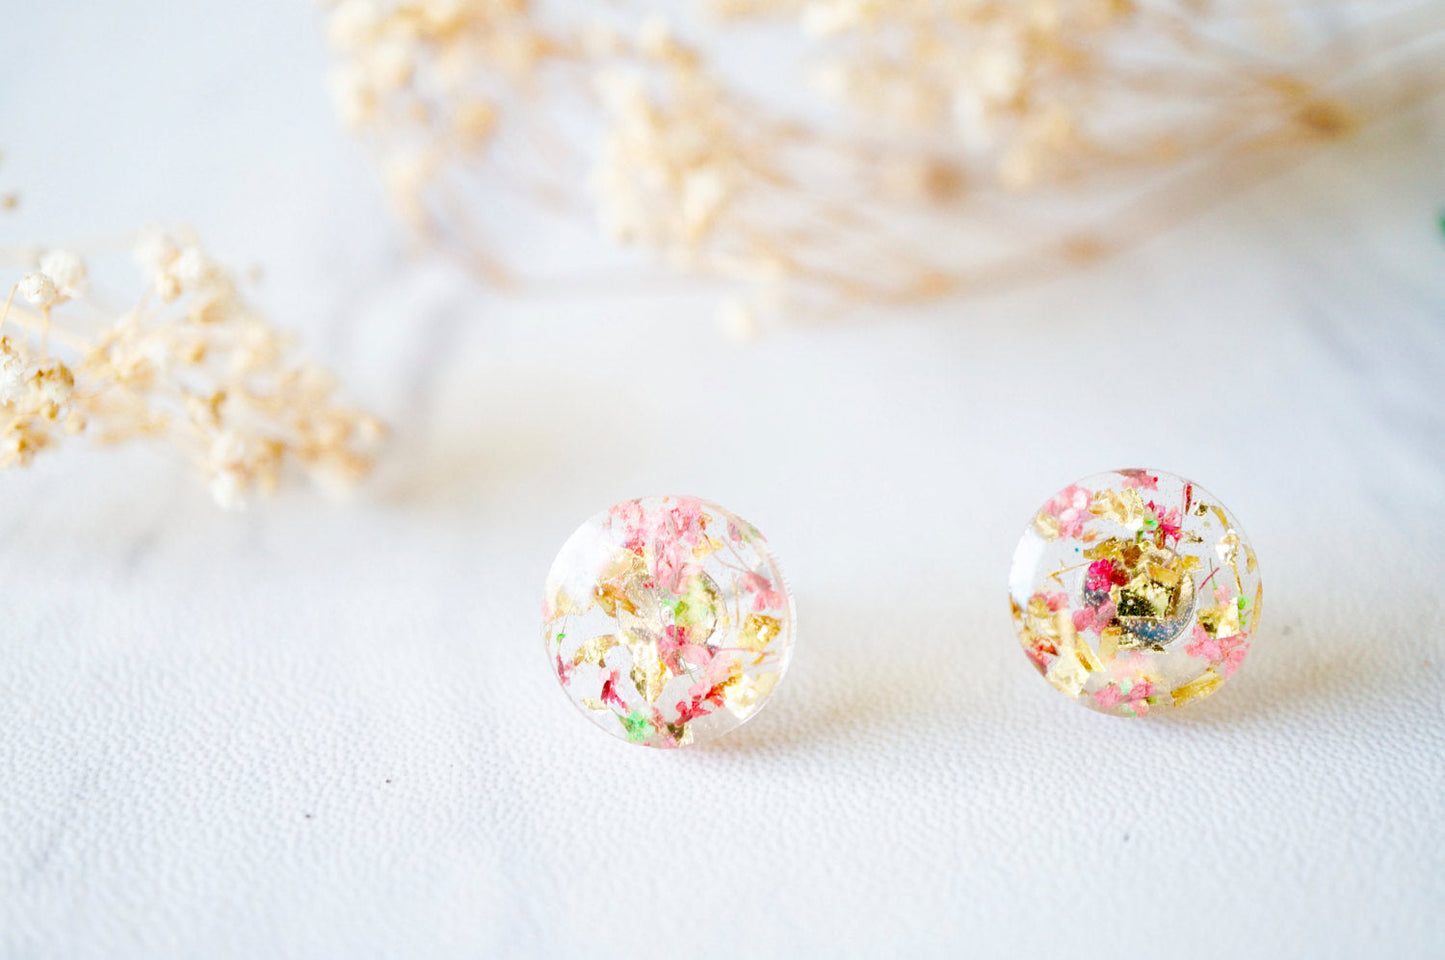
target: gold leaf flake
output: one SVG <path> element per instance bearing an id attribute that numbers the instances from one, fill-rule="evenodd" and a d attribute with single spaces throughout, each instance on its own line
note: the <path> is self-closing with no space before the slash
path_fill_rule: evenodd
<path id="1" fill-rule="evenodd" d="M 1104 490 L 1098 493 L 1090 506 L 1090 512 L 1131 530 L 1136 530 L 1143 526 L 1145 520 L 1153 515 L 1137 489 L 1130 488 L 1122 491 Z"/>
<path id="2" fill-rule="evenodd" d="M 1149 563 L 1148 568 L 1149 575 L 1152 580 L 1169 587 L 1177 587 L 1179 583 L 1181 574 L 1180 570 L 1175 569 L 1155 563 Z"/>
<path id="3" fill-rule="evenodd" d="M 614 581 L 608 581 L 598 584 L 595 588 L 594 595 L 596 602 L 612 617 L 617 618 L 619 608 L 629 613 L 636 614 L 636 607 L 623 588 Z"/>
<path id="4" fill-rule="evenodd" d="M 738 637 L 738 645 L 751 652 L 761 652 L 781 633 L 782 625 L 779 619 L 768 615 L 753 613 L 746 617 Z"/>
<path id="5" fill-rule="evenodd" d="M 1062 587 L 1064 584 L 1062 579 L 1063 575 L 1084 567 L 1089 565 L 1087 563 L 1083 563 L 1070 566 L 1063 566 L 1060 560 L 1060 568 L 1049 574 L 1049 577 Z"/>
<path id="6" fill-rule="evenodd" d="M 1033 524 L 1036 531 L 1046 540 L 1057 540 L 1061 534 L 1057 518 L 1041 510 L 1034 517 Z"/>
<path id="7" fill-rule="evenodd" d="M 1215 547 L 1215 552 L 1223 563 L 1233 564 L 1241 543 L 1240 537 L 1234 530 L 1230 529 L 1219 539 Z"/>
<path id="8" fill-rule="evenodd" d="M 1207 695 L 1222 683 L 1224 678 L 1210 668 L 1194 680 L 1174 689 L 1171 694 L 1173 705 L 1177 707 L 1189 702 Z"/>
<path id="9" fill-rule="evenodd" d="M 1070 697 L 1078 697 L 1088 679 L 1088 671 L 1084 669 L 1075 656 L 1070 655 L 1073 651 L 1066 651 L 1050 664 L 1045 677 L 1053 686 Z"/>
<path id="10" fill-rule="evenodd" d="M 599 699 L 590 697 L 580 699 L 580 701 L 587 709 L 597 711 L 609 711 L 609 707 Z"/>
<path id="11" fill-rule="evenodd" d="M 1102 664 L 1085 638 L 1077 633 L 1072 622 L 1071 613 L 1067 610 L 1060 610 L 1055 615 L 1055 626 L 1061 641 L 1061 658 L 1074 658 L 1087 673 L 1102 670 Z"/>
<path id="12" fill-rule="evenodd" d="M 1234 576 L 1235 585 L 1239 593 L 1243 594 L 1244 590 L 1239 568 L 1239 554 L 1242 541 L 1237 532 L 1229 528 L 1216 545 L 1216 552 L 1223 562 L 1227 562 Z M 1224 515 L 1220 512 L 1221 520 Z M 1217 507 L 1215 512 L 1219 512 Z"/>
<path id="13" fill-rule="evenodd" d="M 1089 672 L 1095 672 L 1102 669 L 1102 664 L 1089 644 L 1083 637 L 1075 635 L 1073 641 L 1075 653 L 1081 665 Z"/>
<path id="14" fill-rule="evenodd" d="M 1099 650 L 1099 658 L 1106 664 L 1112 662 L 1117 656 L 1123 631 L 1118 627 L 1112 626 L 1102 629 Z"/>
<path id="15" fill-rule="evenodd" d="M 617 636 L 612 634 L 593 636 L 582 643 L 579 647 L 573 659 L 573 666 L 580 665 L 585 662 L 600 667 L 603 663 L 606 653 L 620 644 Z"/>
<path id="16" fill-rule="evenodd" d="M 1262 610 L 1262 583 L 1257 585 L 1254 601 L 1253 609 L 1250 616 L 1249 629 L 1249 634 L 1252 638 L 1256 633 Z"/>
<path id="17" fill-rule="evenodd" d="M 779 678 L 776 673 L 768 672 L 751 677 L 739 675 L 734 682 L 729 682 L 724 690 L 725 703 L 728 709 L 740 718 L 746 718 L 771 691 Z"/>
<path id="18" fill-rule="evenodd" d="M 634 660 L 630 676 L 637 690 L 650 703 L 655 703 L 672 676 L 671 672 L 659 656 L 657 644 L 653 642 L 629 644 Z"/>
<path id="19" fill-rule="evenodd" d="M 712 554 L 724 548 L 724 543 L 720 540 L 708 537 L 700 537 L 698 542 L 692 550 L 694 559 L 701 560 L 705 559 Z"/>

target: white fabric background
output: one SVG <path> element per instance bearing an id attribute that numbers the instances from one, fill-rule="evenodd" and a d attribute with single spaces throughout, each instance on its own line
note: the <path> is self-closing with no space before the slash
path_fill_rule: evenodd
<path id="1" fill-rule="evenodd" d="M 230 516 L 164 450 L 67 448 L 0 480 L 0 578 L 7 613 L 0 645 L 0 956 L 9 957 L 1246 956 L 1439 956 L 1445 942 L 1445 634 L 1438 581 L 1445 561 L 1445 182 L 1445 101 L 1425 104 L 1117 260 L 1030 290 L 826 330 L 784 331 L 743 347 L 715 333 L 710 296 L 679 292 L 504 298 L 437 262 L 406 260 L 363 158 L 331 120 L 316 11 L 285 2 L 7 3 L 0 32 L 0 185 L 21 188 L 23 209 L 0 220 L 5 244 L 113 235 L 151 219 L 194 223 L 221 257 L 267 268 L 258 301 L 340 372 L 351 393 L 395 423 L 396 435 L 376 480 L 340 505 L 301 489 Z M 657 492 L 693 492 L 729 505 L 765 530 L 791 574 L 801 625 L 791 676 L 754 723 L 715 745 L 664 755 L 600 736 L 557 692 L 536 637 L 541 584 L 552 554 L 579 521 L 616 499 Z M 1129 723 L 1089 713 L 1051 691 L 1017 650 L 1004 597 L 1015 536 L 1040 501 L 1074 477 L 1121 465 L 1153 465 L 1197 478 L 1232 507 L 1255 540 L 1267 585 L 1264 624 L 1250 661 L 1221 693 L 1174 716 Z M 1154 404 L 1138 408 L 1139 376 L 1116 376 L 1125 356 L 1158 365 Z"/>

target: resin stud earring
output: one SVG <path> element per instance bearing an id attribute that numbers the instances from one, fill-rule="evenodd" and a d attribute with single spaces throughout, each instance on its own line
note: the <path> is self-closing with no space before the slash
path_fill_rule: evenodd
<path id="1" fill-rule="evenodd" d="M 618 737 L 648 746 L 670 748 L 713 739 L 741 725 L 757 712 L 788 668 L 795 629 L 792 600 L 764 537 L 752 525 L 713 503 L 690 497 L 659 496 L 622 502 L 586 522 L 568 539 L 555 559 L 547 580 L 543 615 L 546 650 L 564 691 L 591 721 Z"/>
<path id="2" fill-rule="evenodd" d="M 1043 676 L 1061 692 L 1095 710 L 1122 716 L 1142 716 L 1152 708 L 1176 707 L 1212 693 L 1233 673 L 1247 654 L 1260 617 L 1262 589 L 1256 557 L 1236 519 L 1219 501 L 1191 481 L 1160 471 L 1132 469 L 1093 475 L 1063 489 L 1039 509 L 1015 550 L 1009 582 L 1013 616 L 1024 651 Z"/>

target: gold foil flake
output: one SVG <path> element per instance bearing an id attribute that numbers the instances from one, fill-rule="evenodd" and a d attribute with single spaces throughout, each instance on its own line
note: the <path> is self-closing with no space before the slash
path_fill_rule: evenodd
<path id="1" fill-rule="evenodd" d="M 1063 575 L 1090 565 L 1087 562 L 1070 566 L 1063 566 L 1061 561 L 1060 568 L 1049 574 L 1050 579 L 1054 580 L 1060 587 L 1064 586 L 1063 579 Z"/>
<path id="2" fill-rule="evenodd" d="M 1060 527 L 1058 519 L 1044 510 L 1040 510 L 1033 519 L 1034 528 L 1044 540 L 1057 540 L 1060 535 Z"/>
<path id="3" fill-rule="evenodd" d="M 1244 589 L 1238 562 L 1242 542 L 1237 532 L 1231 528 L 1227 528 L 1226 532 L 1217 543 L 1215 549 L 1222 562 L 1227 563 L 1233 573 L 1236 587 L 1239 593 L 1243 593 Z"/>
<path id="4" fill-rule="evenodd" d="M 1249 630 L 1249 634 L 1252 638 L 1256 633 L 1262 610 L 1262 582 L 1257 585 L 1255 595 L 1253 608 L 1250 615 Z"/>
<path id="5" fill-rule="evenodd" d="M 1123 631 L 1119 627 L 1112 626 L 1104 628 L 1101 632 L 1098 655 L 1101 661 L 1106 664 L 1113 662 L 1116 658 L 1124 637 Z"/>
<path id="6" fill-rule="evenodd" d="M 590 697 L 583 697 L 579 702 L 585 707 L 590 710 L 606 712 L 611 709 L 599 699 Z"/>
<path id="7" fill-rule="evenodd" d="M 1133 540 L 1114 537 L 1107 539 L 1084 551 L 1083 555 L 1088 560 L 1109 559 L 1118 561 L 1131 570 L 1138 565 L 1143 554 L 1144 547 Z"/>
<path id="8" fill-rule="evenodd" d="M 1073 650 L 1068 650 L 1051 664 L 1045 674 L 1045 678 L 1057 689 L 1071 697 L 1078 697 L 1088 679 L 1089 673 L 1072 654 Z"/>
<path id="9" fill-rule="evenodd" d="M 1028 619 L 1030 623 L 1038 633 L 1048 636 L 1057 636 L 1057 632 L 1053 626 L 1053 614 L 1049 609 L 1046 599 L 1040 594 L 1035 594 L 1030 599 L 1028 609 Z"/>
<path id="10" fill-rule="evenodd" d="M 1054 623 L 1057 634 L 1061 641 L 1061 657 L 1074 657 L 1085 671 L 1093 672 L 1102 669 L 1102 665 L 1085 638 L 1077 633 L 1072 623 L 1071 614 L 1068 610 L 1060 610 L 1055 615 Z"/>
<path id="11" fill-rule="evenodd" d="M 1150 563 L 1147 568 L 1150 579 L 1164 586 L 1171 588 L 1177 588 L 1181 577 L 1181 572 L 1168 566 L 1155 563 Z"/>
<path id="12" fill-rule="evenodd" d="M 1105 489 L 1100 491 L 1095 497 L 1090 506 L 1091 513 L 1115 523 L 1134 532 L 1142 528 L 1147 520 L 1155 519 L 1153 513 L 1136 489 L 1130 488 L 1122 490 Z"/>
<path id="13" fill-rule="evenodd" d="M 1234 564 L 1241 542 L 1237 533 L 1230 528 L 1216 543 L 1215 551 L 1222 563 Z"/>
<path id="14" fill-rule="evenodd" d="M 724 549 L 725 545 L 722 541 L 714 538 L 706 537 L 701 537 L 693 549 L 693 556 L 695 560 L 704 560 L 714 553 Z"/>
<path id="15" fill-rule="evenodd" d="M 1147 572 L 1136 576 L 1126 585 L 1118 589 L 1117 610 L 1120 617 L 1143 617 L 1156 620 L 1166 618 L 1174 601 L 1177 591 L 1172 591 L 1163 585 L 1152 580 Z"/>
<path id="16" fill-rule="evenodd" d="M 617 552 L 597 578 L 593 598 L 610 616 L 615 618 L 620 610 L 635 614 L 639 612 L 637 604 L 640 597 L 651 595 L 651 591 L 644 586 L 650 579 L 649 568 L 642 558 L 631 552 L 623 550 Z"/>
<path id="17" fill-rule="evenodd" d="M 1198 623 L 1211 638 L 1227 638 L 1235 636 L 1240 632 L 1238 605 L 1232 600 L 1223 604 L 1200 608 L 1197 612 Z"/>
<path id="18" fill-rule="evenodd" d="M 635 653 L 637 645 L 652 642 L 658 634 L 660 626 L 656 616 L 648 617 L 637 616 L 620 609 L 616 619 L 619 630 L 619 640 Z"/>
<path id="19" fill-rule="evenodd" d="M 680 747 L 689 745 L 694 742 L 694 736 L 692 725 L 688 722 L 673 724 L 666 724 L 665 729 L 676 745 Z"/>
<path id="20" fill-rule="evenodd" d="M 1244 548 L 1246 556 L 1246 572 L 1252 574 L 1256 572 L 1258 565 L 1256 555 L 1252 547 L 1245 543 Z"/>
<path id="21" fill-rule="evenodd" d="M 733 682 L 728 683 L 724 691 L 725 704 L 730 711 L 740 718 L 745 718 L 755 710 L 761 700 L 769 694 L 779 678 L 776 673 L 769 672 L 751 676 L 741 675 Z"/>
<path id="22" fill-rule="evenodd" d="M 640 694 L 650 703 L 655 703 L 672 676 L 671 672 L 661 659 L 655 641 L 644 643 L 629 644 L 633 657 L 633 664 L 630 675 L 634 685 Z"/>
<path id="23" fill-rule="evenodd" d="M 1215 690 L 1224 680 L 1223 676 L 1214 672 L 1211 667 L 1197 678 L 1174 689 L 1171 693 L 1173 707 L 1177 707 L 1189 702 L 1207 695 Z"/>
<path id="24" fill-rule="evenodd" d="M 1090 672 L 1102 671 L 1103 665 L 1085 638 L 1075 634 L 1072 641 L 1074 654 L 1085 669 Z"/>
<path id="25" fill-rule="evenodd" d="M 774 638 L 780 634 L 782 629 L 781 621 L 769 615 L 753 613 L 746 617 L 738 637 L 738 645 L 744 649 L 756 653 L 762 652 Z"/>
<path id="26" fill-rule="evenodd" d="M 615 634 L 606 634 L 592 637 L 582 643 L 573 658 L 573 665 L 577 666 L 586 663 L 601 667 L 608 651 L 618 646 L 620 641 Z"/>
<path id="27" fill-rule="evenodd" d="M 594 600 L 612 617 L 617 617 L 619 609 L 631 613 L 636 614 L 636 607 L 632 600 L 628 597 L 625 588 L 618 582 L 610 580 L 598 584 L 594 591 Z"/>

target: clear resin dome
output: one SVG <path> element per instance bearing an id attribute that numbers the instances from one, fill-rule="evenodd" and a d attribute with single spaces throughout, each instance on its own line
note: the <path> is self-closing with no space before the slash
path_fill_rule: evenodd
<path id="1" fill-rule="evenodd" d="M 795 619 L 791 597 L 763 536 L 752 525 L 715 504 L 691 497 L 660 496 L 622 502 L 589 520 L 569 538 L 554 561 L 547 580 L 543 615 L 546 650 L 564 691 L 593 722 L 620 738 L 654 747 L 678 747 L 719 737 L 753 717 L 789 666 Z"/>
<path id="2" fill-rule="evenodd" d="M 1013 616 L 1024 651 L 1041 674 L 1059 691 L 1093 709 L 1121 716 L 1143 716 L 1151 710 L 1179 706 L 1214 692 L 1235 671 L 1248 653 L 1260 616 L 1262 589 L 1256 556 L 1234 516 L 1195 483 L 1162 471 L 1131 469 L 1090 476 L 1060 491 L 1037 512 L 1014 553 L 1009 583 Z"/>

